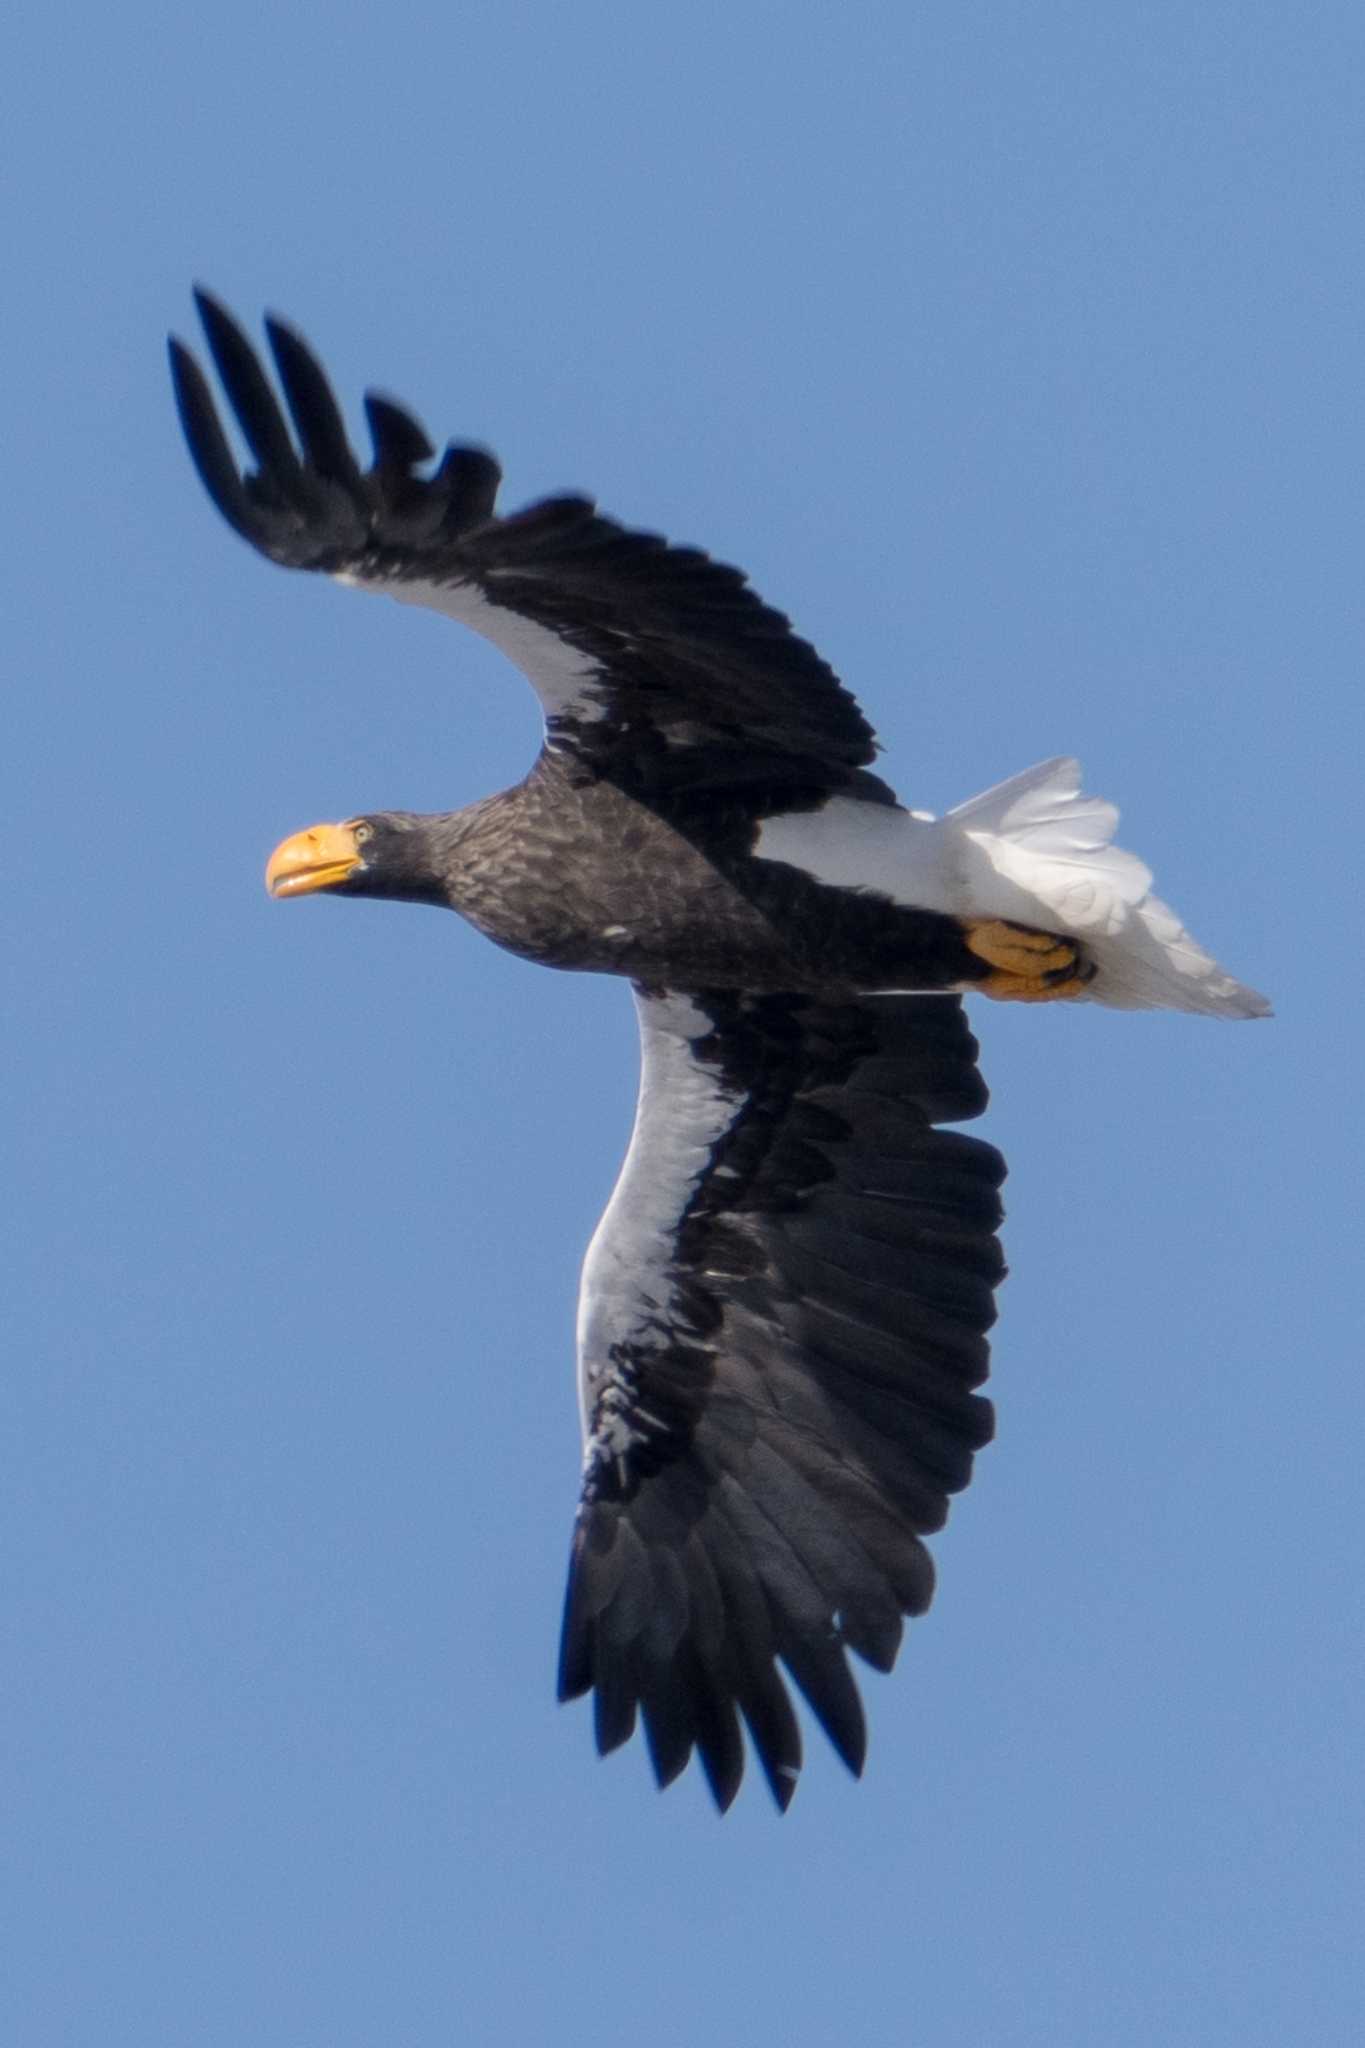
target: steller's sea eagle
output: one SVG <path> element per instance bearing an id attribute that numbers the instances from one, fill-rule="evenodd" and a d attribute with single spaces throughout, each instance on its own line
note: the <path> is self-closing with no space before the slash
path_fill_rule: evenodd
<path id="1" fill-rule="evenodd" d="M 885 1672 L 934 1585 L 926 1545 L 993 1429 L 984 1382 L 1000 1257 L 1002 1158 L 982 1140 L 939 1127 L 975 1117 L 987 1102 L 960 996 L 1173 1008 L 1229 1018 L 1267 1015 L 1265 1000 L 1224 973 L 1152 893 L 1149 869 L 1113 844 L 1114 807 L 1082 793 L 1075 762 L 1051 760 L 937 818 L 904 809 L 874 770 L 873 730 L 828 666 L 732 568 L 601 516 L 586 498 L 564 495 L 500 517 L 493 457 L 457 444 L 426 474 L 433 451 L 414 418 L 384 397 L 366 397 L 375 460 L 361 469 L 322 370 L 294 329 L 272 318 L 265 325 L 288 417 L 240 327 L 202 291 L 196 296 L 211 355 L 255 467 L 239 469 L 197 360 L 173 338 L 170 357 L 181 418 L 201 480 L 226 521 L 270 560 L 439 611 L 479 632 L 524 669 L 544 707 L 545 743 L 521 784 L 448 815 L 372 812 L 295 834 L 270 857 L 267 885 L 279 897 L 325 891 L 450 906 L 511 952 L 551 966 L 622 975 L 634 985 L 643 1051 L 638 1111 L 626 1161 L 583 1266 L 577 1341 L 585 1452 L 559 1656 L 560 1697 L 594 1693 L 597 1747 L 613 1750 L 641 1719 L 658 1782 L 673 1780 L 696 1749 L 719 1807 L 733 1800 L 744 1768 L 741 1716 L 779 1807 L 792 1797 L 803 1751 L 782 1665 L 853 1772 L 865 1758 L 864 1717 L 845 1651 Z"/>

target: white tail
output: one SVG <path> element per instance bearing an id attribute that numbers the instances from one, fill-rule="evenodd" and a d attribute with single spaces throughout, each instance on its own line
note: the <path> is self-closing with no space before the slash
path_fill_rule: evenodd
<path id="1" fill-rule="evenodd" d="M 1171 909 L 1151 892 L 1152 874 L 1143 862 L 1111 842 L 1119 817 L 1113 804 L 1081 792 L 1079 763 L 1059 757 L 1028 770 L 957 806 L 940 823 L 953 838 L 950 860 L 966 893 L 967 914 L 1002 917 L 1081 937 L 1097 971 L 1086 998 L 1116 1008 L 1170 1008 L 1225 1017 L 1251 1018 L 1271 1014 L 1267 999 L 1233 979 L 1194 940 Z"/>

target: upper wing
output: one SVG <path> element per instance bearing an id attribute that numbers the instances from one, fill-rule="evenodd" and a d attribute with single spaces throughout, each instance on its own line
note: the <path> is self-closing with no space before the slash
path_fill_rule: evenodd
<path id="1" fill-rule="evenodd" d="M 493 513 L 501 469 L 483 449 L 451 445 L 430 477 L 416 473 L 434 451 L 410 414 L 371 392 L 365 402 L 375 451 L 372 468 L 362 472 L 323 372 L 296 332 L 274 318 L 265 325 L 293 431 L 249 342 L 222 306 L 203 291 L 196 294 L 212 357 L 256 467 L 241 474 L 197 361 L 177 339 L 169 347 L 182 424 L 201 479 L 228 523 L 270 558 L 435 608 L 478 631 L 521 665 L 543 702 L 548 740 L 642 797 L 694 790 L 768 788 L 791 800 L 841 787 L 887 802 L 891 792 L 866 770 L 875 750 L 872 731 L 851 695 L 782 614 L 764 605 L 737 570 L 605 518 L 582 496 L 554 497 L 506 518 Z"/>
<path id="2" fill-rule="evenodd" d="M 871 996 L 845 1006 L 793 995 L 639 995 L 644 1072 L 628 1160 L 585 1262 L 578 1338 L 587 1448 L 561 1643 L 560 1696 L 595 1690 L 597 1744 L 605 1752 L 630 1736 L 639 1708 L 659 1782 L 677 1775 L 696 1746 L 720 1807 L 732 1800 L 743 1770 L 742 1713 L 776 1799 L 785 1807 L 801 1763 L 800 1735 L 775 1659 L 785 1664 L 848 1765 L 860 1769 L 866 1733 L 845 1647 L 884 1671 L 895 1660 L 904 1615 L 927 1608 L 934 1575 L 920 1534 L 938 1528 L 993 1426 L 990 1404 L 972 1391 L 986 1377 L 994 1289 L 1004 1270 L 996 1232 L 1003 1161 L 988 1144 L 932 1125 L 977 1114 L 987 1100 L 960 1002 L 952 997 Z"/>

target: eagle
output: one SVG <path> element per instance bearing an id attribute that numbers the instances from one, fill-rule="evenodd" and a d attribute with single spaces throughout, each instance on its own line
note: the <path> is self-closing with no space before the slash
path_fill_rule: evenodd
<path id="1" fill-rule="evenodd" d="M 668 1785 L 696 1752 L 720 1811 L 736 1797 L 749 1743 L 783 1811 L 803 1765 L 790 1679 L 850 1771 L 862 1772 L 867 1732 L 848 1652 L 883 1673 L 934 1590 L 927 1546 L 994 1428 L 983 1385 L 999 1281 L 1002 1159 L 989 1143 L 955 1129 L 987 1103 L 963 996 L 1261 1017 L 1269 1005 L 1219 967 L 1153 892 L 1148 867 L 1114 844 L 1115 808 L 1083 792 L 1076 762 L 1051 759 L 938 817 L 903 807 L 877 771 L 873 728 L 827 664 L 733 567 L 602 515 L 587 497 L 564 494 L 500 515 L 498 463 L 481 447 L 452 443 L 439 459 L 411 413 L 373 391 L 364 399 L 374 458 L 362 468 L 320 363 L 290 324 L 265 320 L 277 384 L 224 306 L 195 293 L 209 353 L 250 459 L 239 464 L 199 361 L 173 336 L 169 354 L 180 419 L 203 486 L 229 526 L 272 562 L 437 611 L 481 634 L 523 670 L 542 702 L 544 743 L 524 781 L 447 815 L 375 810 L 294 833 L 269 858 L 271 894 L 380 897 L 452 908 L 503 948 L 547 966 L 620 976 L 632 984 L 643 1047 L 638 1108 L 625 1162 L 583 1264 L 576 1347 L 584 1452 L 559 1651 L 559 1697 L 593 1696 L 597 1749 L 611 1752 L 641 1724 L 657 1781 Z"/>

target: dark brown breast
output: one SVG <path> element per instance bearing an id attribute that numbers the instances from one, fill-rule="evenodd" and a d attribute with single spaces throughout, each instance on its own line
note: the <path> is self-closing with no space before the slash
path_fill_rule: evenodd
<path id="1" fill-rule="evenodd" d="M 938 989 L 971 977 L 980 965 L 964 950 L 955 920 L 898 906 L 876 891 L 829 888 L 790 866 L 752 858 L 749 831 L 738 833 L 721 805 L 714 819 L 694 809 L 675 820 L 627 795 L 609 781 L 571 776 L 547 755 L 521 785 L 463 811 L 444 868 L 449 903 L 494 942 L 542 965 L 619 974 L 651 986 L 679 989 L 728 988 L 838 992 L 893 987 Z"/>

